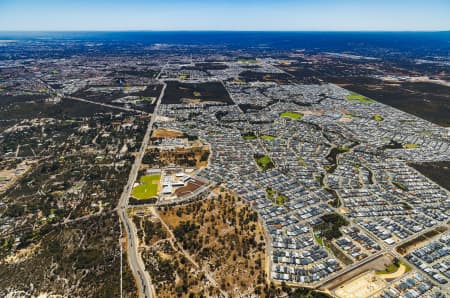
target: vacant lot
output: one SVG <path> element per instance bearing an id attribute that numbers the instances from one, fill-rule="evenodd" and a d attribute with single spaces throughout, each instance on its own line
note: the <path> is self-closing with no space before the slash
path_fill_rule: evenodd
<path id="1" fill-rule="evenodd" d="M 329 79 L 333 83 L 345 83 L 345 88 L 365 95 L 376 100 L 417 116 L 442 126 L 450 126 L 450 87 L 440 85 L 432 83 L 413 83 L 409 82 L 393 84 L 379 80 L 364 78 L 357 80 L 353 78 L 344 78 Z"/>
<path id="2" fill-rule="evenodd" d="M 183 136 L 183 133 L 179 131 L 169 129 L 165 129 L 161 128 L 162 129 L 155 129 L 152 134 L 152 138 L 174 138 Z"/>
<path id="3" fill-rule="evenodd" d="M 393 262 L 394 257 L 390 255 L 386 254 L 376 258 L 376 259 L 366 262 L 362 265 L 348 272 L 337 277 L 322 285 L 321 288 L 325 289 L 329 289 L 331 291 L 338 289 L 338 288 L 354 278 L 368 271 L 372 271 L 383 270 Z"/>
<path id="4" fill-rule="evenodd" d="M 173 81 L 167 82 L 167 87 L 162 102 L 164 104 L 181 104 L 183 99 L 196 99 L 202 102 L 210 101 L 221 102 L 228 104 L 232 104 L 233 103 L 223 85 L 219 82 L 197 83 L 183 83 Z"/>
<path id="5" fill-rule="evenodd" d="M 398 252 L 403 255 L 407 254 L 408 253 L 415 248 L 421 246 L 424 242 L 428 241 L 433 238 L 447 230 L 447 228 L 442 226 L 436 228 L 421 235 L 411 240 L 404 243 L 396 248 L 397 252 Z"/>
<path id="6" fill-rule="evenodd" d="M 220 70 L 227 69 L 228 67 L 226 64 L 217 62 L 204 62 L 200 63 L 196 63 L 194 66 L 188 65 L 190 66 L 184 66 L 180 69 L 187 70 L 195 70 L 208 72 L 208 70 Z"/>
<path id="7" fill-rule="evenodd" d="M 147 151 L 143 159 L 143 163 L 148 165 L 155 166 L 163 167 L 171 165 L 176 165 L 184 167 L 203 167 L 207 165 L 210 154 L 209 147 L 207 146 L 200 146 L 196 147 L 185 148 L 167 149 L 161 150 L 158 148 L 152 148 Z"/>
<path id="8" fill-rule="evenodd" d="M 384 280 L 376 275 L 372 271 L 366 273 L 355 279 L 345 284 L 337 289 L 335 293 L 338 297 L 347 298 L 365 298 L 370 296 L 376 292 L 382 289 L 386 284 Z"/>
<path id="9" fill-rule="evenodd" d="M 148 112 L 153 112 L 154 106 L 151 99 L 159 96 L 162 89 L 162 85 L 156 85 L 128 86 L 122 86 L 115 84 L 99 86 L 88 86 L 74 93 L 73 96 L 97 102 L 105 103 L 119 106 L 130 105 L 134 108 Z M 133 103 L 127 101 L 121 102 L 117 101 L 117 100 L 129 96 L 136 97 L 136 99 L 141 99 Z"/>
<path id="10" fill-rule="evenodd" d="M 436 162 L 409 164 L 413 167 L 427 177 L 440 185 L 450 191 L 450 161 L 445 161 L 441 162 Z"/>
<path id="11" fill-rule="evenodd" d="M 279 84 L 284 84 L 291 83 L 295 81 L 296 80 L 289 75 L 285 73 L 269 73 L 259 72 L 248 70 L 250 71 L 246 71 L 242 72 L 239 76 L 239 79 L 246 82 L 253 82 L 257 81 L 266 82 L 275 82 Z"/>

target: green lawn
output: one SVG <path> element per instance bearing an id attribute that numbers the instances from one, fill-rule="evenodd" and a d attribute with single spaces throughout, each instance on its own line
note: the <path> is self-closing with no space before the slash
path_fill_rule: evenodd
<path id="1" fill-rule="evenodd" d="M 261 139 L 271 141 L 276 139 L 276 138 L 275 136 L 267 135 L 261 135 Z"/>
<path id="2" fill-rule="evenodd" d="M 238 62 L 241 63 L 257 63 L 257 60 L 255 59 L 238 59 Z"/>
<path id="3" fill-rule="evenodd" d="M 298 156 L 297 155 L 297 160 L 298 160 L 300 165 L 302 166 L 306 166 L 306 164 L 302 157 Z"/>
<path id="4" fill-rule="evenodd" d="M 262 170 L 266 170 L 274 166 L 269 156 L 265 155 L 264 156 L 255 158 L 258 165 Z"/>
<path id="5" fill-rule="evenodd" d="M 266 193 L 269 199 L 270 200 L 272 201 L 275 194 L 275 191 L 273 189 L 269 188 L 267 188 L 266 191 Z"/>
<path id="6" fill-rule="evenodd" d="M 347 100 L 353 101 L 357 101 L 363 103 L 372 103 L 377 102 L 364 96 L 356 93 L 351 93 L 351 94 L 347 96 Z"/>
<path id="7" fill-rule="evenodd" d="M 346 147 L 342 146 L 343 147 L 337 147 L 337 150 L 342 153 L 344 152 L 348 152 L 350 149 Z"/>
<path id="8" fill-rule="evenodd" d="M 398 268 L 395 264 L 391 264 L 384 270 L 380 271 L 376 271 L 376 274 L 380 275 L 384 274 L 388 274 L 396 272 L 398 269 Z"/>
<path id="9" fill-rule="evenodd" d="M 138 199 L 148 199 L 152 197 L 154 197 L 158 195 L 159 182 L 160 182 L 161 175 L 157 174 L 156 175 L 144 176 L 142 176 L 140 180 L 141 184 L 135 187 L 132 191 L 132 196 Z"/>
<path id="10" fill-rule="evenodd" d="M 286 196 L 282 195 L 277 195 L 277 192 L 274 190 L 270 188 L 267 188 L 266 191 L 267 196 L 269 200 L 278 205 L 283 205 L 289 200 Z"/>
<path id="11" fill-rule="evenodd" d="M 378 275 L 389 274 L 396 272 L 399 269 L 400 265 L 406 266 L 405 267 L 405 272 L 409 272 L 411 269 L 411 267 L 403 262 L 399 260 L 395 261 L 391 264 L 384 270 L 374 272 Z"/>
<path id="12" fill-rule="evenodd" d="M 319 245 L 324 246 L 323 241 L 323 239 L 319 236 L 316 235 L 315 238 L 316 241 Z"/>
<path id="13" fill-rule="evenodd" d="M 275 202 L 278 205 L 284 205 L 288 200 L 288 198 L 286 196 L 280 195 L 276 197 Z"/>
<path id="14" fill-rule="evenodd" d="M 405 191 L 408 191 L 408 189 L 403 183 L 396 181 L 392 181 L 393 184 L 397 187 Z"/>
<path id="15" fill-rule="evenodd" d="M 408 144 L 404 144 L 403 147 L 406 149 L 415 149 L 420 147 L 416 144 L 412 143 L 406 143 Z"/>
<path id="16" fill-rule="evenodd" d="M 287 117 L 292 119 L 296 119 L 298 120 L 302 118 L 303 116 L 301 113 L 291 112 L 286 111 L 288 112 L 284 112 L 279 115 L 282 117 Z"/>
<path id="17" fill-rule="evenodd" d="M 254 140 L 258 138 L 253 134 L 247 134 L 242 136 L 244 140 Z"/>
<path id="18" fill-rule="evenodd" d="M 377 114 L 373 116 L 372 119 L 376 121 L 383 121 L 384 119 L 381 115 Z"/>

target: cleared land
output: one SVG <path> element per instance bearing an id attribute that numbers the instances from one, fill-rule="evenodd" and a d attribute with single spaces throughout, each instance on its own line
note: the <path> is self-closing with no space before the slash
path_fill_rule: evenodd
<path id="1" fill-rule="evenodd" d="M 390 105 L 396 108 L 412 114 L 437 124 L 448 127 L 450 126 L 450 87 L 431 83 L 405 82 L 394 84 L 380 80 L 371 78 L 362 78 L 359 80 L 354 77 L 344 78 L 340 77 L 329 80 L 334 83 L 346 83 L 346 89 L 361 93 L 382 103 Z"/>
<path id="2" fill-rule="evenodd" d="M 446 227 L 437 227 L 437 228 L 427 232 L 397 247 L 396 249 L 400 254 L 404 255 L 411 251 L 413 249 L 419 246 L 426 241 L 428 241 L 438 235 L 448 230 L 447 229 Z"/>
<path id="3" fill-rule="evenodd" d="M 335 293 L 338 297 L 347 298 L 365 298 L 370 296 L 376 292 L 380 290 L 386 285 L 386 281 L 376 275 L 371 271 L 366 273 L 343 285 L 336 290 Z"/>
<path id="4" fill-rule="evenodd" d="M 440 162 L 418 163 L 410 164 L 410 165 L 427 177 L 446 189 L 450 191 L 450 161 L 444 161 Z"/>
<path id="5" fill-rule="evenodd" d="M 387 266 L 393 262 L 394 257 L 388 254 L 379 257 L 373 260 L 366 262 L 362 265 L 329 281 L 321 286 L 322 289 L 328 289 L 332 291 L 347 283 L 347 282 L 364 273 L 368 271 L 374 271 L 384 270 Z"/>
<path id="6" fill-rule="evenodd" d="M 154 148 L 149 149 L 144 156 L 143 163 L 152 167 L 158 166 L 159 167 L 164 167 L 172 165 L 176 165 L 184 167 L 203 167 L 207 165 L 210 152 L 208 146 L 204 146 L 199 143 L 198 146 L 187 148 L 164 149 Z"/>
<path id="7" fill-rule="evenodd" d="M 142 176 L 140 180 L 141 184 L 135 187 L 132 191 L 132 196 L 138 199 L 148 199 L 154 197 L 158 195 L 160 179 L 161 179 L 161 175 L 160 174 L 156 174 L 154 175 L 146 176 Z"/>
<path id="8" fill-rule="evenodd" d="M 218 82 L 196 83 L 184 83 L 172 81 L 167 82 L 167 86 L 162 102 L 164 104 L 181 104 L 183 99 L 197 99 L 202 102 L 211 101 L 218 102 L 222 102 L 226 104 L 231 104 L 233 103 L 228 94 L 228 93 L 222 84 Z"/>
<path id="9" fill-rule="evenodd" d="M 152 134 L 152 138 L 175 138 L 183 136 L 183 133 L 179 131 L 167 129 L 162 129 L 155 129 Z"/>
<path id="10" fill-rule="evenodd" d="M 35 161 L 24 160 L 14 168 L 2 169 L 0 169 L 0 193 L 7 189 L 16 183 L 22 177 L 28 172 L 35 162 Z"/>

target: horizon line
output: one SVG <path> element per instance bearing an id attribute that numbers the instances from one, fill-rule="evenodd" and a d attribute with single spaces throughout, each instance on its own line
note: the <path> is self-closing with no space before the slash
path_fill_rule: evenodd
<path id="1" fill-rule="evenodd" d="M 350 30 L 325 30 L 321 29 L 297 30 L 266 30 L 268 29 L 261 30 L 257 29 L 251 30 L 227 29 L 156 29 L 109 29 L 58 29 L 46 30 L 48 29 L 28 30 L 21 29 L 13 30 L 4 30 L 0 29 L 0 33 L 5 32 L 16 33 L 56 33 L 65 32 L 69 33 L 74 32 L 124 32 L 122 33 L 131 32 L 241 32 L 245 33 L 260 32 L 290 32 L 294 33 L 323 32 L 334 32 L 338 33 L 340 32 L 357 33 L 361 32 L 374 33 L 380 32 L 391 33 L 389 32 L 396 33 L 410 32 L 413 33 L 415 32 L 420 33 L 439 33 L 450 32 L 450 29 L 422 30 L 380 30 L 375 29 Z"/>

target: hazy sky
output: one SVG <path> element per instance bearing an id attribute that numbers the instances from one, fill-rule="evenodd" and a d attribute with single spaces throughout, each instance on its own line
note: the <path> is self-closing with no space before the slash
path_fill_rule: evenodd
<path id="1" fill-rule="evenodd" d="M 162 0 L 156 1 L 148 0 L 0 0 L 0 30 L 450 30 L 450 0 L 289 0 L 228 0 L 224 1 L 214 0 Z"/>

